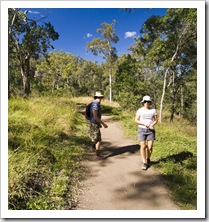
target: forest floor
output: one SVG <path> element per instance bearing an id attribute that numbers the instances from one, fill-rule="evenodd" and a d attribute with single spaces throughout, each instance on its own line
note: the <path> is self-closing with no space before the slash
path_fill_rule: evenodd
<path id="1" fill-rule="evenodd" d="M 173 201 L 169 191 L 165 184 L 162 180 L 159 173 L 151 167 L 145 171 L 141 169 L 142 163 L 140 152 L 140 146 L 131 140 L 127 139 L 119 122 L 115 121 L 109 116 L 103 116 L 104 122 L 108 124 L 108 128 L 101 128 L 102 138 L 102 144 L 101 146 L 102 154 L 107 157 L 103 160 L 96 160 L 94 151 L 92 152 L 89 159 L 84 163 L 87 170 L 85 174 L 85 178 L 81 181 L 81 188 L 78 197 L 79 202 L 78 205 L 77 210 L 179 210 L 179 207 Z"/>

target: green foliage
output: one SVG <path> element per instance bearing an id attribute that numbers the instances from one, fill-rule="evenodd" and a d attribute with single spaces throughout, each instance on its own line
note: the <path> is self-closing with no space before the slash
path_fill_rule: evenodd
<path id="1" fill-rule="evenodd" d="M 142 37 L 135 39 L 135 45 L 131 46 L 132 55 L 131 56 L 137 60 L 139 69 L 143 70 L 142 73 L 145 77 L 149 76 L 149 80 L 145 83 L 151 86 L 151 79 L 153 83 L 153 87 L 148 87 L 149 91 L 149 95 L 153 94 L 156 102 L 160 103 L 160 118 L 162 115 L 162 111 L 165 106 L 170 110 L 170 120 L 173 121 L 174 113 L 185 117 L 191 121 L 195 122 L 196 120 L 196 87 L 194 82 L 193 82 L 191 91 L 188 87 L 192 78 L 194 81 L 197 74 L 196 66 L 197 60 L 197 47 L 196 43 L 197 39 L 197 9 L 175 9 L 167 9 L 167 13 L 163 17 L 153 16 L 147 19 L 141 30 Z M 153 93 L 152 88 L 154 88 L 154 93 Z M 189 97 L 186 95 L 192 95 Z"/>
<path id="2" fill-rule="evenodd" d="M 119 41 L 119 39 L 117 35 L 116 36 L 116 31 L 114 27 L 117 23 L 117 20 L 112 20 L 114 21 L 110 24 L 109 24 L 105 22 L 101 24 L 102 28 L 97 29 L 97 32 L 101 33 L 103 38 L 104 39 L 99 38 L 95 38 L 90 42 L 87 43 L 87 51 L 91 51 L 94 55 L 100 55 L 106 60 L 106 64 L 102 67 L 105 69 L 106 76 L 105 74 L 104 77 L 108 76 L 109 78 L 109 84 L 108 89 L 104 83 L 104 89 L 108 90 L 109 91 L 110 101 L 112 101 L 112 82 L 114 82 L 114 76 L 116 63 L 118 56 L 117 58 L 117 53 L 116 49 L 113 45 Z M 103 82 L 107 81 L 105 79 Z"/>
<path id="3" fill-rule="evenodd" d="M 53 52 L 49 54 L 47 58 L 45 58 L 39 62 L 36 66 L 37 70 L 35 80 L 34 88 L 37 92 L 37 94 L 44 95 L 64 96 L 68 96 L 73 97 L 83 95 L 90 95 L 94 93 L 98 88 L 101 89 L 102 87 L 102 79 L 103 71 L 102 67 L 92 62 L 84 60 L 76 56 L 61 51 L 59 52 Z"/>
<path id="4" fill-rule="evenodd" d="M 160 84 L 158 79 L 153 77 L 152 74 L 148 73 L 145 75 L 143 73 L 147 71 L 142 71 L 139 63 L 137 60 L 130 57 L 126 57 L 128 58 L 120 64 L 116 73 L 115 83 L 114 84 L 114 88 L 117 92 L 115 97 L 116 101 L 120 104 L 122 108 L 132 110 L 134 110 L 138 108 L 142 99 L 143 95 L 148 95 L 152 96 L 154 103 L 156 102 L 158 93 L 159 86 Z"/>
<path id="5" fill-rule="evenodd" d="M 101 35 L 105 38 L 104 39 L 98 38 L 93 39 L 92 42 L 87 43 L 87 49 L 88 51 L 92 51 L 94 55 L 102 55 L 103 58 L 107 60 L 108 58 L 112 60 L 114 60 L 115 57 L 116 59 L 116 50 L 113 46 L 113 44 L 117 43 L 119 40 L 118 36 L 116 35 L 116 31 L 114 28 L 114 27 L 117 23 L 117 21 L 116 20 L 112 20 L 114 21 L 110 24 L 109 24 L 105 22 L 101 24 L 102 28 L 97 29 L 97 32 L 103 34 Z"/>
<path id="6" fill-rule="evenodd" d="M 84 150 L 87 138 L 86 138 L 82 128 L 85 127 L 83 120 L 76 111 L 75 104 L 68 99 L 62 98 L 47 97 L 45 98 L 38 98 L 26 100 L 22 99 L 13 99 L 9 100 L 9 174 L 9 209 L 21 210 L 32 209 L 32 210 L 43 209 L 51 210 L 72 209 L 76 203 L 74 188 L 81 175 L 82 168 L 81 161 L 84 157 Z"/>
<path id="7" fill-rule="evenodd" d="M 19 69 L 22 76 L 23 84 L 23 90 L 25 95 L 28 95 L 30 92 L 30 81 L 33 75 L 31 75 L 31 69 L 30 65 L 31 59 L 37 60 L 41 55 L 46 57 L 48 48 L 53 48 L 50 41 L 52 40 L 56 40 L 59 38 L 59 34 L 55 31 L 53 26 L 49 23 L 42 23 L 42 26 L 36 21 L 34 19 L 30 19 L 27 15 L 28 11 L 23 12 L 19 9 L 12 8 L 8 10 L 9 18 L 8 16 L 9 34 L 9 57 L 12 61 L 14 59 L 13 56 L 19 61 Z M 10 70 L 13 67 L 9 66 Z M 12 81 L 11 77 L 8 78 Z M 11 71 L 8 73 L 11 74 Z"/>

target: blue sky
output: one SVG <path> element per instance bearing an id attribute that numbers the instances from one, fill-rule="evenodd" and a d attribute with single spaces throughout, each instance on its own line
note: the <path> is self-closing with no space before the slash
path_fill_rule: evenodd
<path id="1" fill-rule="evenodd" d="M 128 53 L 128 47 L 134 43 L 133 37 L 140 35 L 140 30 L 143 24 L 147 19 L 153 15 L 158 15 L 163 16 L 166 12 L 165 8 L 152 9 L 150 10 L 146 8 L 140 9 L 134 9 L 134 11 L 130 13 L 124 11 L 118 8 L 29 8 L 25 8 L 21 10 L 29 10 L 28 16 L 35 18 L 46 16 L 46 19 L 42 20 L 45 22 L 49 21 L 53 25 L 55 29 L 60 35 L 59 39 L 53 42 L 52 43 L 57 51 L 63 50 L 65 52 L 70 52 L 72 55 L 79 56 L 87 60 L 96 61 L 105 61 L 99 56 L 95 56 L 90 52 L 87 53 L 86 48 L 87 42 L 90 42 L 94 38 L 98 37 L 103 38 L 100 33 L 97 33 L 96 30 L 101 27 L 102 22 L 111 23 L 114 19 L 118 22 L 115 27 L 119 39 L 118 43 L 113 46 L 116 47 L 119 57 L 124 53 Z"/>

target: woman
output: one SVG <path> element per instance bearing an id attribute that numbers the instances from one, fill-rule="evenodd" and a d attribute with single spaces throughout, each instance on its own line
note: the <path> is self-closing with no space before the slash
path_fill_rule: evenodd
<path id="1" fill-rule="evenodd" d="M 157 124 L 158 120 L 156 109 L 152 108 L 150 108 L 151 101 L 150 96 L 145 95 L 141 102 L 144 106 L 143 107 L 138 109 L 136 113 L 135 120 L 135 121 L 138 125 L 138 138 L 140 142 L 140 146 L 142 159 L 143 163 L 142 168 L 143 170 L 147 170 L 150 165 L 150 159 L 153 149 L 153 145 L 155 138 L 155 134 L 154 125 Z M 147 146 L 146 144 L 147 141 Z"/>

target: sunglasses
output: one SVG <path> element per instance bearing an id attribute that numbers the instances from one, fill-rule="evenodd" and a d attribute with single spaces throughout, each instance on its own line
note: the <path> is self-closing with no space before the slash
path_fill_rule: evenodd
<path id="1" fill-rule="evenodd" d="M 144 103 L 151 103 L 151 101 L 144 101 Z"/>

